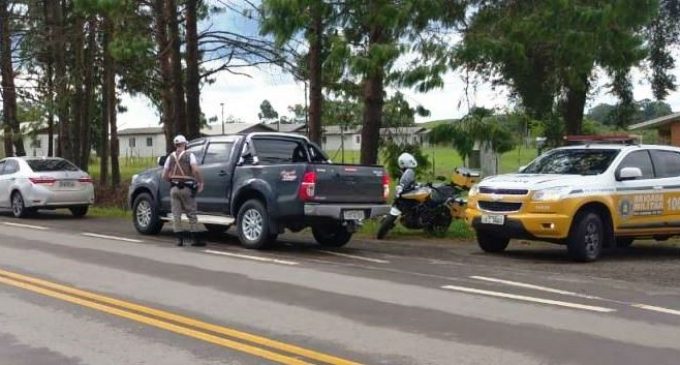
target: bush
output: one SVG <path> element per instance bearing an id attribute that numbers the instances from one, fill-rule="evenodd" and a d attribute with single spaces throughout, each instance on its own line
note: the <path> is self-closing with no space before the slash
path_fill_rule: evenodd
<path id="1" fill-rule="evenodd" d="M 416 171 L 418 177 L 428 176 L 430 170 L 431 164 L 427 156 L 422 151 L 419 145 L 409 144 L 401 144 L 387 143 L 382 147 L 385 161 L 386 168 L 392 179 L 397 179 L 401 176 L 401 172 L 398 166 L 398 158 L 402 153 L 407 152 L 413 155 L 416 159 L 418 163 L 418 167 Z"/>

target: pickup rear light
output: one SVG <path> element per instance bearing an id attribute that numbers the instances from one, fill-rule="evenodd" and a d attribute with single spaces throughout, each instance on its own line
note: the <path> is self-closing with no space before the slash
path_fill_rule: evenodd
<path id="1" fill-rule="evenodd" d="M 317 178 L 316 172 L 311 171 L 309 172 L 305 172 L 302 179 L 299 190 L 299 198 L 303 201 L 312 201 L 315 195 L 315 190 Z"/>
<path id="2" fill-rule="evenodd" d="M 388 174 L 385 170 L 383 173 L 382 179 L 383 191 L 383 200 L 386 201 L 389 199 L 390 189 L 390 179 Z"/>
<path id="3" fill-rule="evenodd" d="M 34 184 L 39 185 L 52 185 L 56 182 L 56 178 L 42 176 L 40 177 L 29 177 L 29 181 Z"/>
<path id="4" fill-rule="evenodd" d="M 82 177 L 77 180 L 81 183 L 93 183 L 93 179 L 91 177 L 87 176 L 88 177 Z"/>

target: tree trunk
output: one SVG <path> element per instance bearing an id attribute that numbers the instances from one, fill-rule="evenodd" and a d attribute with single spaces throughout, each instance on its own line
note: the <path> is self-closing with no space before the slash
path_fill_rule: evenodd
<path id="1" fill-rule="evenodd" d="M 565 130 L 567 135 L 580 135 L 582 132 L 582 125 L 584 113 L 584 108 L 586 103 L 588 86 L 588 78 L 587 76 L 583 78 L 583 85 L 568 88 L 565 99 L 562 106 L 562 115 L 565 122 Z"/>
<path id="2" fill-rule="evenodd" d="M 108 15 L 104 19 L 104 35 L 109 38 L 104 51 L 104 76 L 105 74 L 104 87 L 106 90 L 106 97 L 105 102 L 106 116 L 109 123 L 110 131 L 110 146 L 111 168 L 111 182 L 113 187 L 120 186 L 119 148 L 117 130 L 116 108 L 117 104 L 116 89 L 115 81 L 116 67 L 115 61 L 111 55 L 110 42 L 115 36 L 114 34 L 115 30 L 113 21 Z"/>
<path id="3" fill-rule="evenodd" d="M 43 3 L 44 16 L 46 28 L 46 43 L 45 47 L 46 61 L 47 98 L 48 118 L 47 122 L 48 140 L 48 156 L 53 157 L 54 155 L 54 78 L 53 74 L 54 62 L 53 31 L 54 26 L 50 4 L 50 0 L 44 0 Z"/>
<path id="4" fill-rule="evenodd" d="M 110 65 L 111 62 L 109 48 L 112 34 L 110 33 L 111 25 L 111 19 L 104 17 L 102 25 L 103 30 L 102 43 L 103 58 L 102 95 L 102 105 L 100 153 L 100 185 L 104 186 L 108 186 L 109 154 L 109 142 L 110 96 L 109 83 L 113 78 L 113 74 Z"/>
<path id="5" fill-rule="evenodd" d="M 51 5 L 54 18 L 52 33 L 53 37 L 55 66 L 56 102 L 57 106 L 58 126 L 58 138 L 57 155 L 70 159 L 71 157 L 71 147 L 68 142 L 69 120 L 69 115 L 67 79 L 65 56 L 65 48 L 66 44 L 65 40 L 63 11 L 61 1 L 48 1 Z"/>
<path id="6" fill-rule="evenodd" d="M 172 141 L 175 134 L 174 123 L 174 110 L 172 106 L 172 97 L 171 93 L 172 77 L 172 70 L 169 59 L 170 51 L 170 47 L 167 35 L 167 20 L 165 17 L 165 0 L 154 0 L 155 22 L 155 38 L 158 49 L 157 55 L 160 71 L 161 78 L 159 87 L 161 102 L 161 121 L 165 135 L 166 145 L 166 152 L 170 153 L 173 149 Z"/>
<path id="7" fill-rule="evenodd" d="M 6 155 L 11 157 L 13 151 L 17 156 L 24 156 L 26 155 L 19 123 L 17 119 L 17 110 L 16 91 L 14 81 L 14 71 L 12 62 L 12 58 L 9 10 L 9 4 L 8 0 L 0 0 L 0 69 L 2 80 L 1 84 L 2 88 L 3 110 L 3 115 L 6 133 L 11 128 L 10 133 L 5 135 L 6 143 L 5 141 Z M 12 149 L 12 142 L 14 146 L 14 152 Z M 7 149 L 8 145 L 11 148 Z"/>
<path id="8" fill-rule="evenodd" d="M 175 0 L 165 0 L 165 16 L 168 26 L 168 34 L 170 45 L 169 49 L 172 74 L 172 100 L 174 111 L 174 124 L 176 133 L 188 134 L 186 119 L 185 98 L 182 76 L 182 72 L 179 31 L 177 8 Z"/>
<path id="9" fill-rule="evenodd" d="M 310 45 L 308 60 L 310 86 L 309 103 L 309 139 L 321 146 L 321 126 L 322 104 L 322 60 L 321 51 L 322 53 L 323 17 L 321 4 L 311 4 L 312 20 L 307 37 Z"/>
<path id="10" fill-rule="evenodd" d="M 371 165 L 378 163 L 379 135 L 382 118 L 382 112 L 384 101 L 383 93 L 384 83 L 384 65 L 374 65 L 368 70 L 364 79 L 363 88 L 364 107 L 363 116 L 363 126 L 361 134 L 361 164 Z M 385 36 L 381 27 L 375 24 L 371 26 L 368 43 L 368 53 L 370 54 L 376 46 L 386 41 Z"/>
<path id="11" fill-rule="evenodd" d="M 186 75 L 186 107 L 188 130 L 188 138 L 192 139 L 200 137 L 200 124 L 201 120 L 200 101 L 200 91 L 199 84 L 200 80 L 199 71 L 199 54 L 198 41 L 197 18 L 197 8 L 199 4 L 199 0 L 187 0 L 186 5 L 186 62 L 187 66 Z"/>
<path id="12" fill-rule="evenodd" d="M 84 80 L 83 75 L 85 66 L 84 53 L 84 18 L 77 14 L 74 18 L 74 28 L 71 36 L 73 51 L 73 84 L 74 94 L 72 100 L 72 112 L 73 119 L 68 132 L 68 136 L 69 144 L 72 149 L 72 155 L 67 157 L 81 169 L 88 168 L 82 164 L 87 163 L 81 160 L 82 153 L 81 149 L 80 133 L 83 127 L 84 117 L 83 113 L 86 111 L 86 102 L 83 87 Z"/>
<path id="13" fill-rule="evenodd" d="M 92 16 L 88 21 L 88 36 L 87 49 L 85 53 L 85 80 L 84 91 L 85 107 L 83 115 L 83 123 L 80 132 L 80 148 L 81 154 L 80 158 L 83 164 L 84 171 L 88 171 L 91 147 L 90 137 L 91 131 L 91 124 L 93 120 L 95 100 L 94 91 L 95 86 L 93 81 L 94 75 L 95 61 L 97 28 L 96 21 L 96 17 Z"/>

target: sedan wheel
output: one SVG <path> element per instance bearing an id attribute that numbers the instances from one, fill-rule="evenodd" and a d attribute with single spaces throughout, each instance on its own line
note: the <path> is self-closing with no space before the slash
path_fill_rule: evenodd
<path id="1" fill-rule="evenodd" d="M 28 210 L 25 206 L 24 201 L 22 195 L 18 192 L 13 192 L 11 202 L 12 212 L 15 218 L 24 218 L 29 214 Z"/>

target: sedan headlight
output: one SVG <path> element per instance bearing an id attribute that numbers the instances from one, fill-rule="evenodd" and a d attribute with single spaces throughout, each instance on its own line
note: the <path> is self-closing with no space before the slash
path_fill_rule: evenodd
<path id="1" fill-rule="evenodd" d="M 570 193 L 573 188 L 563 186 L 561 187 L 556 187 L 543 189 L 535 191 L 532 196 L 532 201 L 556 201 L 561 199 Z"/>
<path id="2" fill-rule="evenodd" d="M 470 189 L 468 193 L 468 197 L 472 197 L 477 195 L 478 193 L 479 195 L 479 186 L 478 184 L 474 184 Z"/>

